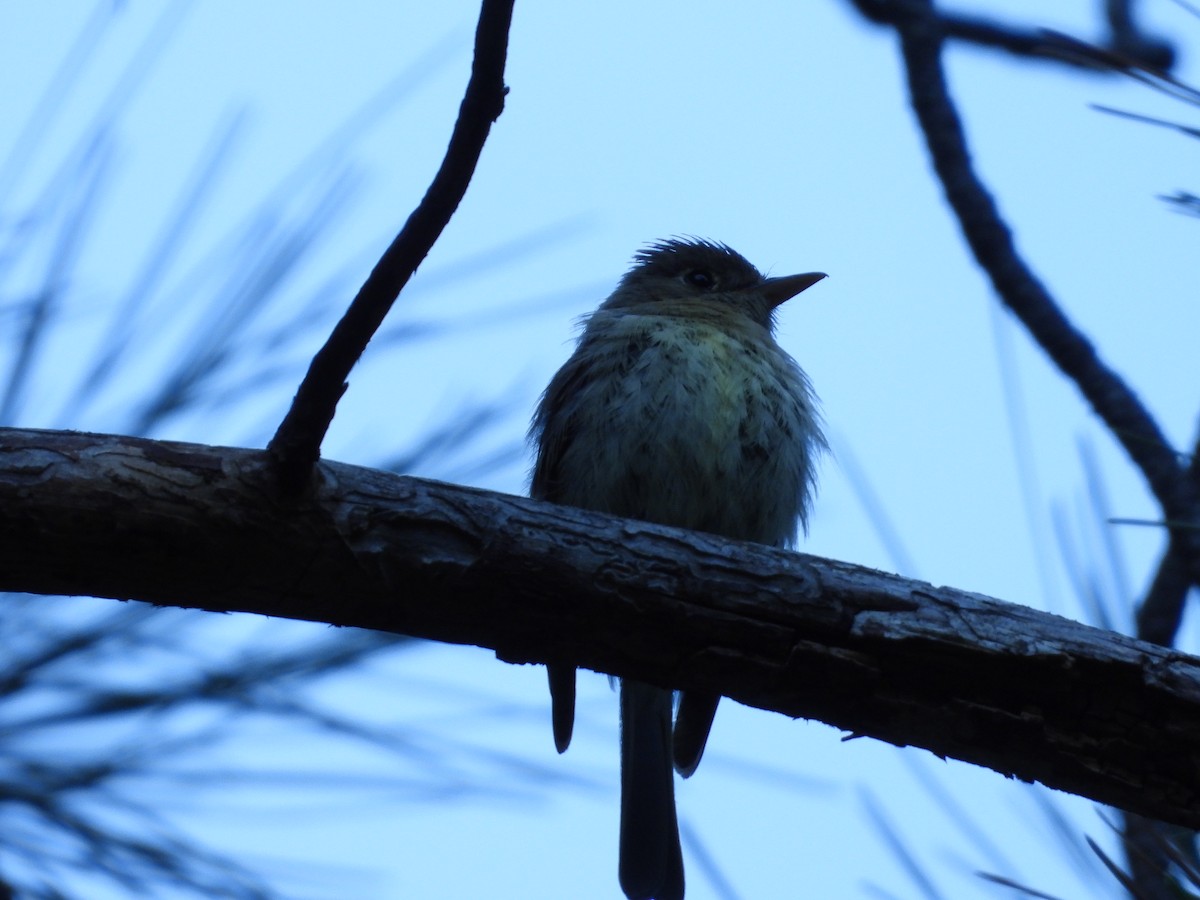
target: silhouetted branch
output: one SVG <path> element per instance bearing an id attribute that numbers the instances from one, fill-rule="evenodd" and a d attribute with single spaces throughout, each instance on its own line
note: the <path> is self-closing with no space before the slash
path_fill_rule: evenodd
<path id="1" fill-rule="evenodd" d="M 1131 876 L 1142 892 L 1154 900 L 1179 896 L 1178 888 L 1167 874 L 1172 864 L 1172 855 L 1178 855 L 1180 847 L 1188 847 L 1195 862 L 1194 834 L 1180 835 L 1180 830 L 1143 816 L 1123 814 L 1122 839 Z M 1178 538 L 1172 534 L 1150 586 L 1136 613 L 1137 635 L 1140 639 L 1172 647 L 1181 622 L 1185 604 L 1192 585 L 1185 562 L 1185 553 L 1177 546 Z M 1200 438 L 1194 446 L 1188 473 L 1194 483 L 1200 486 Z"/>
<path id="2" fill-rule="evenodd" d="M 1072 379 L 1142 473 L 1168 521 L 1195 526 L 1172 529 L 1194 583 L 1200 584 L 1200 506 L 1196 489 L 1157 424 L 1118 374 L 1103 362 L 1088 339 L 1074 327 L 1017 252 L 1011 234 L 988 191 L 974 173 L 960 121 L 947 91 L 940 60 L 941 38 L 937 28 L 916 16 L 898 24 L 913 108 L 924 133 L 937 175 L 978 263 L 987 272 L 1000 299 L 1019 318 L 1036 341 L 1065 375 Z"/>
<path id="3" fill-rule="evenodd" d="M 528 500 L 328 462 L 319 464 L 313 492 L 286 504 L 277 503 L 267 453 L 71 432 L 0 430 L 0 590 L 102 596 L 221 611 L 243 611 L 367 628 L 492 648 L 511 662 L 559 661 L 671 687 L 715 691 L 749 705 L 828 722 L 854 734 L 910 744 L 1191 828 L 1200 823 L 1200 659 L 1016 605 L 842 563 Z"/>
<path id="4" fill-rule="evenodd" d="M 956 40 L 996 49 L 1024 57 L 1049 61 L 1100 72 L 1125 70 L 1132 66 L 1145 66 L 1166 71 L 1175 64 L 1174 46 L 1164 39 L 1148 36 L 1137 27 L 1126 2 L 1109 0 L 1106 5 L 1106 21 L 1110 34 L 1110 46 L 1097 47 L 1049 29 L 999 23 L 975 16 L 935 10 L 926 0 L 850 0 L 856 8 L 867 20 L 896 27 L 905 22 L 919 22 L 945 39 Z"/>
<path id="5" fill-rule="evenodd" d="M 1177 533 L 1172 533 L 1169 543 L 1145 597 L 1136 612 L 1137 636 L 1141 639 L 1169 646 L 1173 645 L 1176 634 L 1180 624 L 1187 595 L 1193 583 L 1189 577 L 1186 562 L 1186 549 L 1176 546 L 1178 540 Z M 1193 449 L 1192 463 L 1187 470 L 1192 480 L 1200 490 L 1200 440 Z"/>
<path id="6" fill-rule="evenodd" d="M 939 58 L 944 35 L 932 16 L 913 15 L 895 22 L 902 44 L 912 101 L 943 188 L 979 264 L 988 273 L 999 296 L 1063 372 L 1074 381 L 1143 474 L 1161 506 L 1165 520 L 1182 524 L 1171 530 L 1169 547 L 1138 617 L 1139 637 L 1169 646 L 1173 641 L 1189 586 L 1200 583 L 1199 487 L 1194 471 L 1186 471 L 1155 422 L 1123 380 L 1103 363 L 1086 337 L 1076 330 L 1018 255 L 1009 232 L 989 194 L 973 171 L 961 125 L 946 88 Z M 1177 94 L 1185 89 L 1164 73 L 1151 71 L 1147 63 L 1166 45 L 1153 46 L 1135 30 L 1127 4 L 1112 0 L 1105 5 L 1114 36 L 1112 50 L 1079 45 L 1079 54 Z M 1172 890 L 1163 853 L 1164 837 L 1156 816 L 1126 815 L 1123 839 L 1131 870 L 1135 894 L 1149 898 L 1167 896 Z M 929 3 L 913 0 L 905 5 L 932 8 Z M 1073 39 L 1061 36 L 1062 43 L 1070 45 Z M 1170 59 L 1156 61 L 1165 68 Z M 1105 858 L 1111 871 L 1120 872 Z"/>
<path id="7" fill-rule="evenodd" d="M 277 479 L 286 494 L 298 491 L 306 482 L 319 455 L 320 445 L 332 420 L 350 372 L 401 291 L 430 250 L 464 196 L 493 122 L 502 114 L 506 90 L 503 79 L 513 0 L 483 0 L 476 36 L 472 72 L 444 160 L 423 199 L 374 268 L 323 347 L 314 358 L 289 410 L 268 448 Z"/>

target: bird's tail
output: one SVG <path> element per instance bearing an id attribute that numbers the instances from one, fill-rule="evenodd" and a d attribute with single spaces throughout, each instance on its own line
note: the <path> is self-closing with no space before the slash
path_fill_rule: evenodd
<path id="1" fill-rule="evenodd" d="M 675 805 L 671 731 L 672 695 L 669 691 L 623 678 L 621 685 L 621 764 L 622 782 L 619 877 L 622 888 L 630 900 L 682 900 L 684 893 L 684 874 Z"/>

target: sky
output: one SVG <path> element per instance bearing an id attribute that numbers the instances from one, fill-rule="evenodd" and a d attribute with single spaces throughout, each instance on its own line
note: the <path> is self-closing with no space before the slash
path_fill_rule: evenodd
<path id="1" fill-rule="evenodd" d="M 373 466 L 478 402 L 503 408 L 483 432 L 419 474 L 523 493 L 529 454 L 481 470 L 472 461 L 519 446 L 539 391 L 570 352 L 576 321 L 607 295 L 641 244 L 680 233 L 725 241 L 771 274 L 824 270 L 831 277 L 783 307 L 777 337 L 807 372 L 820 396 L 832 445 L 803 550 L 1082 618 L 1053 522 L 1085 560 L 1102 542 L 1088 515 L 1081 452 L 1096 461 L 1113 517 L 1156 518 L 1143 483 L 1079 397 L 1002 311 L 968 254 L 931 171 L 908 108 L 894 36 L 860 21 L 847 3 L 532 3 L 517 3 L 506 80 L 511 90 L 463 204 L 385 325 L 421 333 L 420 341 L 376 340 L 355 372 L 323 451 L 328 458 Z M 211 257 L 265 197 L 275 197 L 281 222 L 306 214 L 334 186 L 325 229 L 281 286 L 263 324 L 321 296 L 319 323 L 291 350 L 295 371 L 221 415 L 179 415 L 158 437 L 261 447 L 287 406 L 304 361 L 424 191 L 441 158 L 469 70 L 475 5 L 368 2 L 112 4 L 82 78 L 18 169 L 4 167 L 67 50 L 98 13 L 91 3 L 0 5 L 0 215 L 29 206 L 109 96 L 121 96 L 109 181 L 71 281 L 81 307 L 60 335 L 16 425 L 114 430 L 143 386 L 133 365 L 105 402 L 68 417 L 63 402 L 82 369 L 71 343 L 97 331 L 148 255 L 215 134 L 231 126 L 229 155 L 160 291 L 166 302 L 208 275 Z M 562 758 L 553 751 L 542 669 L 501 664 L 485 649 L 429 646 L 342 676 L 322 689 L 326 702 L 451 740 L 476 743 L 528 768 L 522 779 L 453 797 L 357 790 L 285 793 L 248 785 L 208 805 L 180 802 L 172 819 L 217 846 L 240 851 L 301 897 L 616 897 L 617 785 L 616 700 L 602 675 L 582 676 L 576 741 Z M 1105 359 L 1129 381 L 1178 448 L 1190 447 L 1196 424 L 1200 306 L 1193 301 L 1197 220 L 1171 212 L 1157 196 L 1196 187 L 1193 143 L 1178 134 L 1102 114 L 1093 103 L 1181 120 L 1195 112 L 1130 82 L 954 46 L 946 67 L 980 174 L 993 190 L 1028 262 Z M 949 897 L 1002 896 L 972 873 L 995 870 L 1066 898 L 1093 894 L 1051 836 L 1034 792 L 997 774 L 724 702 L 701 770 L 677 788 L 691 898 L 922 896 L 876 824 L 888 820 Z M 344 772 L 387 770 L 388 757 L 364 748 L 272 744 L 268 733 L 226 748 L 221 762 L 300 764 L 319 752 Z M 1126 564 L 1096 569 L 1103 589 L 1137 598 L 1162 546 L 1158 529 L 1108 525 Z M 993 4 L 1007 20 L 1095 38 L 1093 2 Z M 1167 0 L 1140 4 L 1146 24 L 1179 42 L 1182 80 L 1196 82 L 1200 21 Z M 1012 437 L 1001 359 L 1009 359 L 1034 462 L 1029 516 Z M 316 148 L 391 83 L 390 105 L 344 148 L 322 156 Z M 994 844 L 986 853 L 930 798 L 929 779 L 975 816 Z M 1078 828 L 1111 846 L 1108 829 L 1089 801 L 1053 795 Z M 146 347 L 145 372 L 187 340 L 196 321 Z M 866 484 L 902 545 L 889 546 L 861 499 Z M 149 42 L 157 52 L 131 83 L 120 81 L 124 65 Z"/>

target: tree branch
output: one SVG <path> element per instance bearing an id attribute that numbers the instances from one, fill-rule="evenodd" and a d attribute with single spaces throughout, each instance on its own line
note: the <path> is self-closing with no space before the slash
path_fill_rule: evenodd
<path id="1" fill-rule="evenodd" d="M 934 10 L 925 0 L 851 0 L 852 4 L 866 20 L 895 27 L 906 21 L 919 20 L 927 27 L 936 29 L 942 38 L 1004 51 L 1022 57 L 1059 63 L 1095 72 L 1125 72 L 1131 67 L 1143 66 L 1166 72 L 1174 66 L 1176 58 L 1173 44 L 1168 40 L 1150 35 L 1140 30 L 1129 9 L 1128 0 L 1106 0 L 1105 16 L 1110 38 L 1107 47 L 1095 46 L 1049 29 L 1002 23 L 973 15 Z"/>
<path id="2" fill-rule="evenodd" d="M 442 232 L 464 196 L 493 123 L 501 115 L 507 90 L 503 80 L 513 0 L 483 0 L 476 36 L 472 72 L 444 160 L 423 199 L 375 267 L 322 348 L 314 358 L 288 412 L 268 447 L 279 483 L 285 493 L 295 493 L 307 482 L 351 371 L 397 297 Z"/>
<path id="3" fill-rule="evenodd" d="M 963 131 L 945 84 L 940 59 L 943 41 L 952 37 L 1005 48 L 1015 53 L 1054 58 L 1086 67 L 1124 73 L 1173 95 L 1191 93 L 1167 73 L 1176 58 L 1171 44 L 1140 31 L 1127 0 L 1106 0 L 1104 7 L 1110 34 L 1108 47 L 1097 47 L 1054 32 L 1023 32 L 937 12 L 931 0 L 853 0 L 866 17 L 893 25 L 901 38 L 913 107 L 923 130 L 939 178 L 978 262 L 988 273 L 998 294 L 1065 374 L 1072 378 L 1141 471 L 1162 507 L 1164 520 L 1186 524 L 1171 531 L 1168 547 L 1148 595 L 1138 611 L 1138 637 L 1167 645 L 1173 642 L 1189 587 L 1200 584 L 1200 492 L 1195 461 L 1186 473 L 1148 412 L 1119 376 L 1104 365 L 1087 339 L 1076 331 L 1019 256 L 991 197 L 972 169 Z M 1149 898 L 1170 895 L 1174 882 L 1165 875 L 1174 838 L 1151 818 L 1126 814 L 1123 838 L 1136 892 Z"/>
<path id="4" fill-rule="evenodd" d="M 1200 586 L 1200 496 L 1161 430 L 1129 386 L 1101 360 L 1094 346 L 1068 319 L 1016 250 L 1011 233 L 987 190 L 973 170 L 962 125 L 947 90 L 940 59 L 942 39 L 936 25 L 918 16 L 897 23 L 913 107 L 925 137 L 935 170 L 977 262 L 989 276 L 999 298 L 1015 314 L 1053 362 L 1075 384 L 1139 470 L 1161 506 L 1165 519 L 1181 527 L 1172 528 L 1173 547 L 1180 551 L 1192 582 Z"/>
<path id="5" fill-rule="evenodd" d="M 1186 549 L 1177 546 L 1179 537 L 1172 535 L 1147 592 L 1136 612 L 1137 634 L 1139 638 L 1169 646 L 1173 644 L 1182 619 L 1186 599 L 1192 586 L 1186 563 Z M 1200 491 L 1200 436 L 1193 445 L 1187 472 L 1193 484 Z"/>
<path id="6" fill-rule="evenodd" d="M 320 463 L 312 493 L 281 503 L 264 452 L 68 432 L 0 430 L 0 589 L 47 594 L 85 594 L 223 611 L 241 611 L 377 629 L 493 649 L 508 662 L 568 662 L 669 687 L 712 690 L 752 706 L 825 722 L 899 745 L 909 744 L 1190 828 L 1200 824 L 1200 659 L 1023 607 L 842 563 L 528 500 L 328 462 Z"/>

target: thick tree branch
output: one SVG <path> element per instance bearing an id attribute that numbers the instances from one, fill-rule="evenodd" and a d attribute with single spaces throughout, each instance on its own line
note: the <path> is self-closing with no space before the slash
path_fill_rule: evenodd
<path id="1" fill-rule="evenodd" d="M 308 481 L 350 372 L 398 296 L 443 231 L 466 192 L 493 122 L 503 111 L 506 88 L 503 80 L 513 0 L 483 0 L 476 36 L 472 72 L 445 157 L 429 189 L 396 238 L 382 256 L 326 342 L 314 358 L 288 412 L 268 447 L 280 485 L 286 493 L 295 493 Z"/>
<path id="2" fill-rule="evenodd" d="M 0 590 L 94 595 L 213 610 L 250 612 L 377 629 L 491 648 L 509 662 L 563 661 L 668 686 L 715 690 L 748 705 L 814 719 L 900 745 L 911 744 L 1147 815 L 1195 828 L 1200 818 L 1200 659 L 1016 605 L 841 563 L 527 500 L 328 462 L 319 465 L 314 491 L 289 503 L 278 501 L 265 452 L 63 432 L 0 430 Z"/>

